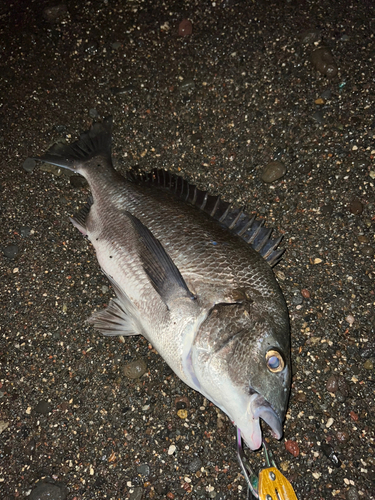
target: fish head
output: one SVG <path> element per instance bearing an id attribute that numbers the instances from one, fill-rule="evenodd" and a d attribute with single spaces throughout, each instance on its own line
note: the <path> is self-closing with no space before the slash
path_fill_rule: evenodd
<path id="1" fill-rule="evenodd" d="M 202 393 L 224 411 L 241 431 L 242 436 L 248 447 L 254 450 L 258 449 L 262 443 L 261 419 L 270 427 L 274 436 L 280 440 L 282 436 L 282 427 L 286 412 L 289 397 L 291 376 L 289 321 L 284 299 L 280 296 L 273 300 L 261 300 L 257 303 L 223 304 L 215 305 L 200 326 L 192 351 L 192 367 Z"/>

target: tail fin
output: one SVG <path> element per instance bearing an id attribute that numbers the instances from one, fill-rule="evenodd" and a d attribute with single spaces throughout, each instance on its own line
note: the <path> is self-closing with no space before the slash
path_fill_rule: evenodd
<path id="1" fill-rule="evenodd" d="M 78 141 L 70 144 L 55 144 L 43 155 L 34 159 L 74 171 L 76 171 L 78 165 L 89 160 L 94 157 L 100 155 L 110 159 L 111 155 L 112 121 L 112 117 L 108 117 L 101 123 L 97 123 L 93 124 L 89 131 L 83 133 Z"/>

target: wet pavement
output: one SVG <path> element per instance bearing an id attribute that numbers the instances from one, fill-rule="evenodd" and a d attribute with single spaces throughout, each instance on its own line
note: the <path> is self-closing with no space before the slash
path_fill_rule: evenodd
<path id="1" fill-rule="evenodd" d="M 99 269 L 91 246 L 68 221 L 89 195 L 85 182 L 58 169 L 41 168 L 27 158 L 44 152 L 53 142 L 74 140 L 93 121 L 114 115 L 114 161 L 120 172 L 133 166 L 166 168 L 256 214 L 283 236 L 286 253 L 274 270 L 287 300 L 291 319 L 293 382 L 283 441 L 279 442 L 264 432 L 280 468 L 293 485 L 299 499 L 375 499 L 375 414 L 374 391 L 375 340 L 374 231 L 375 218 L 374 5 L 371 1 L 188 2 L 92 1 L 59 3 L 20 1 L 0 5 L 1 77 L 0 265 L 2 278 L 0 309 L 0 495 L 3 500 L 187 498 L 246 499 L 245 483 L 236 459 L 234 429 L 227 417 L 197 393 L 182 384 L 144 338 L 104 338 L 85 323 L 93 310 L 105 307 L 113 293 Z M 261 453 L 247 453 L 255 468 L 262 463 Z"/>

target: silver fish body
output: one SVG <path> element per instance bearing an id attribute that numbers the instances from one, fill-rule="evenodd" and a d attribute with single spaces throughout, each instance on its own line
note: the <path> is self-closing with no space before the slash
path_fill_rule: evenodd
<path id="1" fill-rule="evenodd" d="M 281 253 L 267 231 L 240 211 L 233 210 L 216 197 L 210 197 L 181 179 L 160 171 L 149 174 L 130 173 L 127 180 L 113 169 L 110 152 L 111 124 L 109 120 L 96 124 L 75 143 L 54 148 L 38 159 L 78 172 L 88 180 L 93 200 L 71 221 L 94 245 L 100 266 L 113 285 L 116 295 L 105 310 L 93 314 L 89 321 L 105 335 L 144 335 L 181 379 L 222 409 L 239 428 L 246 443 L 252 450 L 261 446 L 260 417 L 270 426 L 276 437 L 280 439 L 289 395 L 291 374 L 289 323 L 286 304 L 269 264 L 263 256 L 243 239 L 248 232 L 269 261 L 276 261 Z"/>

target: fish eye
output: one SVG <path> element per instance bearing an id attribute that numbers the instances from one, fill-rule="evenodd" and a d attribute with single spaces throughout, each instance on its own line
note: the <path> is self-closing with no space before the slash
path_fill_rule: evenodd
<path id="1" fill-rule="evenodd" d="M 273 349 L 270 349 L 266 354 L 266 359 L 267 367 L 271 373 L 278 373 L 282 371 L 283 370 L 285 365 L 284 360 L 281 354 L 277 351 Z"/>

